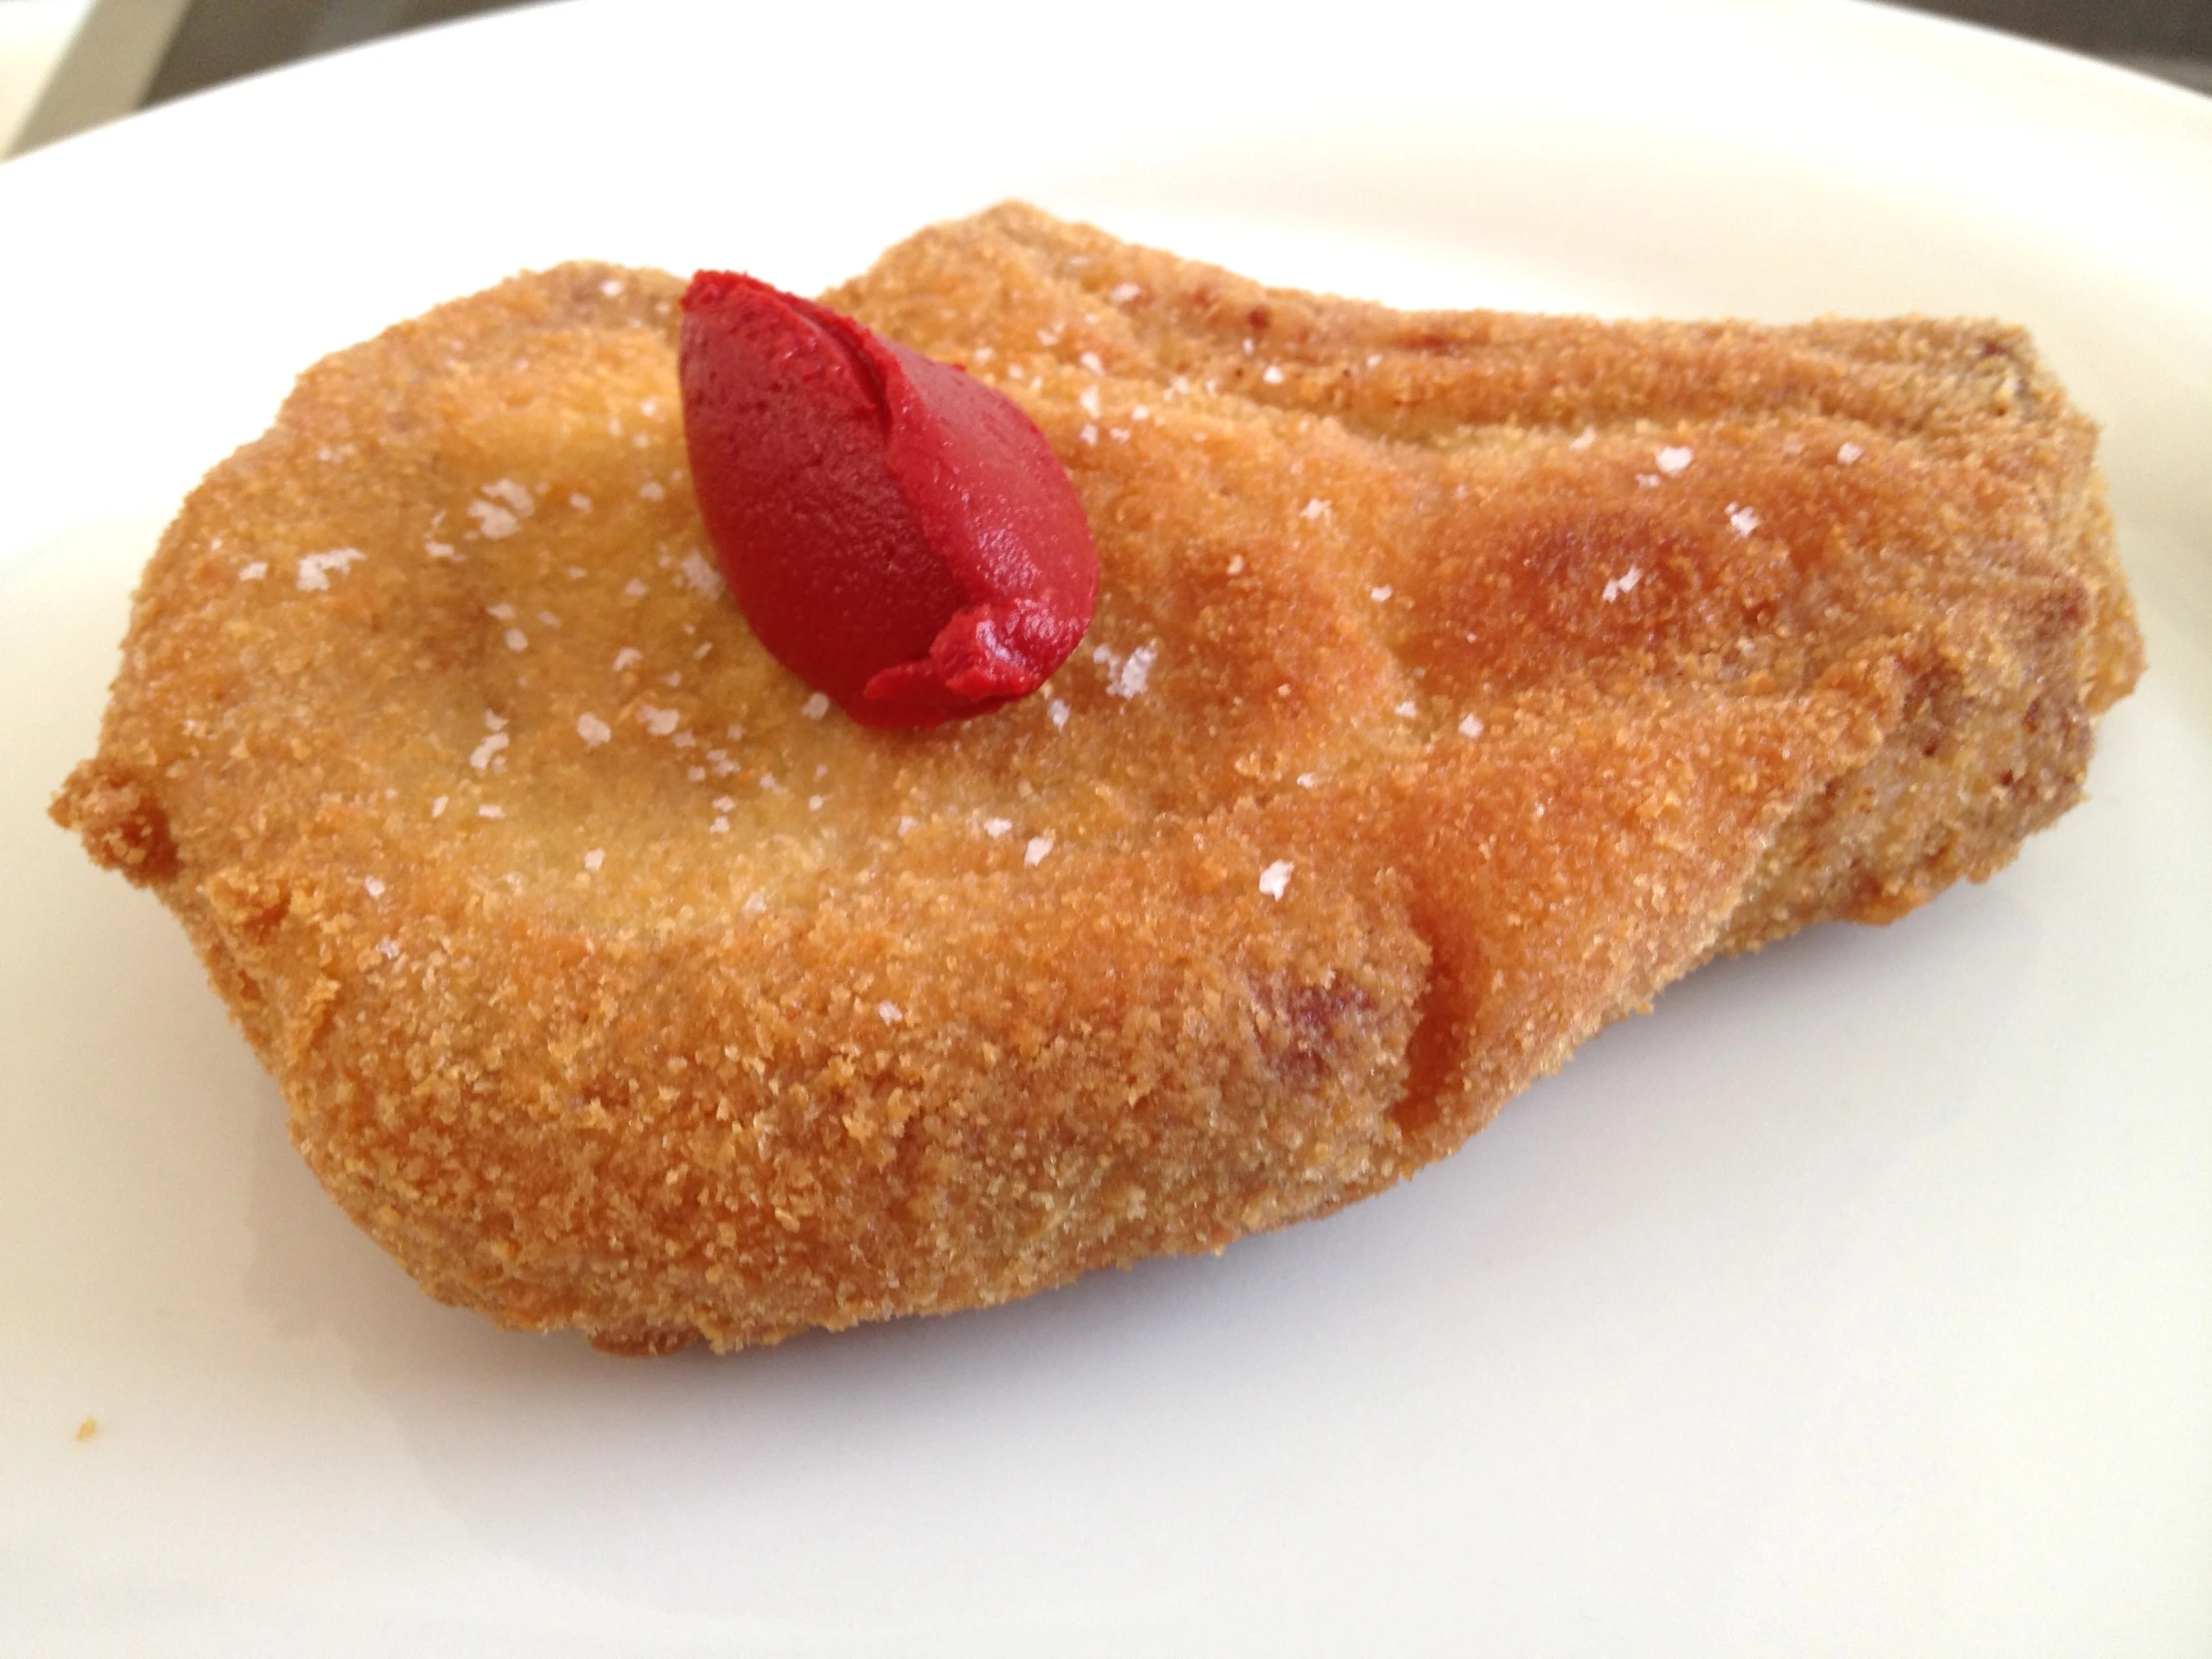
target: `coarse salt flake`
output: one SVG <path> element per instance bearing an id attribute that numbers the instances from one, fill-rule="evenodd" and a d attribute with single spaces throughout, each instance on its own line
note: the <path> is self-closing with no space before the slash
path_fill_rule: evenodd
<path id="1" fill-rule="evenodd" d="M 513 536 L 519 529 L 519 519 L 510 509 L 490 500 L 471 501 L 467 509 L 468 515 L 477 520 L 479 533 L 487 540 L 498 540 Z"/>
<path id="2" fill-rule="evenodd" d="M 830 700 L 826 694 L 817 691 L 802 704 L 801 713 L 809 720 L 819 721 L 825 718 L 830 708 Z"/>
<path id="3" fill-rule="evenodd" d="M 509 746 L 510 738 L 505 732 L 493 732 L 481 740 L 469 756 L 469 764 L 472 769 L 480 773 L 487 770 L 496 756 Z"/>
<path id="4" fill-rule="evenodd" d="M 457 562 L 459 556 L 451 544 L 435 539 L 426 538 L 423 544 L 425 553 L 434 560 Z"/>
<path id="5" fill-rule="evenodd" d="M 374 948 L 387 961 L 396 962 L 401 954 L 401 948 L 394 938 L 387 936 L 378 940 Z"/>
<path id="6" fill-rule="evenodd" d="M 719 834 L 728 833 L 730 830 L 730 820 L 725 816 L 716 816 L 709 826 L 709 832 Z"/>
<path id="7" fill-rule="evenodd" d="M 902 1011 L 896 1003 L 886 999 L 878 1002 L 875 1010 L 879 1018 L 887 1025 L 900 1023 L 903 1017 Z"/>
<path id="8" fill-rule="evenodd" d="M 1469 713 L 1461 718 L 1457 725 L 1457 730 L 1462 737 L 1473 739 L 1480 737 L 1484 730 L 1484 724 L 1476 715 Z"/>
<path id="9" fill-rule="evenodd" d="M 572 509 L 582 512 L 590 512 L 593 508 L 593 503 L 589 496 L 581 492 L 572 492 L 568 498 L 568 504 Z"/>
<path id="10" fill-rule="evenodd" d="M 1416 701 L 1408 699 L 1395 706 L 1394 712 L 1401 718 L 1413 718 L 1418 715 L 1419 709 Z"/>
<path id="11" fill-rule="evenodd" d="M 994 839 L 1002 837 L 1012 830 L 1013 825 L 1010 820 L 1002 818 L 991 818 L 984 821 L 982 827 L 986 835 Z"/>
<path id="12" fill-rule="evenodd" d="M 384 881 L 374 876 L 369 876 L 364 878 L 362 883 L 364 891 L 372 898 L 380 897 L 386 891 Z"/>
<path id="13" fill-rule="evenodd" d="M 626 647 L 619 650 L 613 661 L 612 667 L 615 672 L 625 672 L 638 666 L 642 661 L 642 652 L 632 647 Z"/>
<path id="14" fill-rule="evenodd" d="M 1865 452 L 1862 446 L 1854 442 L 1846 441 L 1840 445 L 1837 454 L 1838 461 L 1846 465 L 1854 464 L 1863 457 Z"/>
<path id="15" fill-rule="evenodd" d="M 1046 833 L 1031 837 L 1027 842 L 1024 851 L 1024 864 L 1033 867 L 1041 863 L 1054 847 L 1054 838 Z"/>
<path id="16" fill-rule="evenodd" d="M 591 848 L 584 853 L 582 859 L 583 867 L 588 871 L 597 872 L 603 865 L 605 854 L 603 848 Z"/>
<path id="17" fill-rule="evenodd" d="M 486 607 L 486 614 L 501 622 L 512 622 L 517 614 L 514 605 L 503 602 Z"/>
<path id="18" fill-rule="evenodd" d="M 1102 360 L 1096 350 L 1087 350 L 1079 354 L 1078 360 L 1081 366 L 1094 375 L 1103 375 L 1105 371 Z"/>
<path id="19" fill-rule="evenodd" d="M 654 737 L 667 737 L 675 733 L 681 721 L 681 714 L 677 710 L 660 708 L 650 705 L 640 705 L 639 720 Z"/>
<path id="20" fill-rule="evenodd" d="M 1118 305 L 1127 303 L 1142 295 L 1143 287 L 1135 281 L 1123 281 L 1110 290 L 1108 296 L 1110 302 Z"/>
<path id="21" fill-rule="evenodd" d="M 1095 420 L 1101 416 L 1102 405 L 1099 391 L 1096 386 L 1085 386 L 1078 396 L 1078 402 L 1086 414 Z"/>
<path id="22" fill-rule="evenodd" d="M 1597 430 L 1594 426 L 1587 426 L 1569 443 L 1568 448 L 1575 451 L 1585 450 L 1594 444 L 1598 435 Z"/>
<path id="23" fill-rule="evenodd" d="M 510 479 L 503 478 L 482 486 L 481 492 L 484 496 L 500 501 L 516 514 L 528 517 L 534 510 L 534 501 L 532 495 L 524 486 Z"/>
<path id="24" fill-rule="evenodd" d="M 1098 427 L 1094 424 L 1088 422 L 1081 427 L 1078 435 L 1080 440 L 1087 445 L 1095 446 L 1098 440 Z"/>
<path id="25" fill-rule="evenodd" d="M 599 747 L 611 739 L 612 727 L 593 713 L 586 712 L 579 715 L 575 728 L 578 736 L 589 749 Z"/>
<path id="26" fill-rule="evenodd" d="M 518 628 L 508 628 L 503 635 L 504 643 L 510 651 L 521 652 L 527 648 L 527 636 Z"/>
<path id="27" fill-rule="evenodd" d="M 636 599 L 645 598 L 649 590 L 647 585 L 642 579 L 632 578 L 625 585 L 623 591 L 626 597 Z"/>
<path id="28" fill-rule="evenodd" d="M 1295 867 L 1290 860 L 1276 860 L 1261 871 L 1258 881 L 1259 888 L 1262 893 L 1279 900 L 1284 896 Z"/>
<path id="29" fill-rule="evenodd" d="M 1062 700 L 1054 699 L 1048 705 L 1047 710 L 1048 718 L 1055 729 L 1065 729 L 1070 713 L 1069 706 Z"/>
<path id="30" fill-rule="evenodd" d="M 1135 650 L 1115 668 L 1106 690 L 1110 695 L 1127 700 L 1135 698 L 1147 689 L 1150 672 L 1158 656 L 1157 646 L 1148 644 Z"/>
<path id="31" fill-rule="evenodd" d="M 685 556 L 679 567 L 679 573 L 686 584 L 704 597 L 717 598 L 723 593 L 725 584 L 718 570 L 699 552 L 693 551 Z"/>
<path id="32" fill-rule="evenodd" d="M 1271 385 L 1283 384 L 1285 377 L 1283 372 L 1279 365 L 1270 364 L 1264 371 L 1262 377 L 1264 382 Z"/>
<path id="33" fill-rule="evenodd" d="M 1729 510 L 1729 523 L 1739 537 L 1750 537 L 1760 526 L 1762 521 L 1757 511 L 1749 506 L 1736 506 L 1732 504 Z"/>
<path id="34" fill-rule="evenodd" d="M 266 578 L 269 569 L 267 561 L 257 560 L 242 566 L 238 573 L 238 580 L 243 581 L 259 581 Z"/>
<path id="35" fill-rule="evenodd" d="M 358 550 L 347 547 L 308 554 L 298 559 L 296 567 L 296 583 L 299 591 L 308 592 L 327 591 L 329 572 L 343 572 L 365 556 Z"/>
<path id="36" fill-rule="evenodd" d="M 1389 585 L 1380 585 L 1370 589 L 1370 597 L 1372 601 L 1379 604 L 1387 602 L 1392 596 L 1394 590 Z"/>
<path id="37" fill-rule="evenodd" d="M 1619 595 L 1632 591 L 1640 582 L 1643 574 L 1639 567 L 1632 566 L 1621 575 L 1607 580 L 1602 593 L 1603 602 L 1612 603 Z"/>
<path id="38" fill-rule="evenodd" d="M 764 912 L 768 906 L 765 893 L 757 890 L 749 895 L 742 905 L 742 910 L 748 914 L 759 914 Z"/>
<path id="39" fill-rule="evenodd" d="M 1329 515 L 1332 509 L 1329 501 L 1321 498 L 1311 498 L 1301 511 L 1301 517 L 1308 520 L 1318 520 Z"/>
<path id="40" fill-rule="evenodd" d="M 441 817 L 448 804 L 448 796 L 437 796 L 431 803 L 430 816 L 433 820 Z"/>
<path id="41" fill-rule="evenodd" d="M 665 487 L 657 479 L 647 479 L 640 485 L 637 493 L 643 499 L 656 502 L 665 500 Z"/>
<path id="42" fill-rule="evenodd" d="M 479 818 L 487 820 L 496 820 L 503 819 L 504 813 L 503 808 L 494 804 L 483 804 L 478 807 L 477 811 Z"/>
<path id="43" fill-rule="evenodd" d="M 1686 446 L 1667 446 L 1657 450 L 1655 460 L 1660 472 L 1668 476 L 1676 476 L 1688 468 L 1694 457 L 1694 451 Z"/>

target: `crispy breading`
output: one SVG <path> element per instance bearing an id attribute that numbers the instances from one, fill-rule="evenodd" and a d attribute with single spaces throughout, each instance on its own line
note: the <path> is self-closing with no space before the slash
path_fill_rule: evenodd
<path id="1" fill-rule="evenodd" d="M 2078 797 L 2095 715 L 2133 684 L 2141 653 L 2092 462 L 2093 434 L 2014 328 L 1976 322 L 1623 323 L 1485 313 L 1410 313 L 1269 288 L 1011 206 L 917 236 L 827 301 L 1005 388 L 1069 466 L 1094 528 L 1103 580 L 1092 633 L 1042 693 L 989 718 L 923 732 L 863 732 L 765 657 L 715 579 L 685 472 L 674 354 L 679 282 L 656 273 L 573 265 L 451 303 L 311 368 L 269 434 L 219 466 L 187 503 L 145 575 L 100 746 L 55 804 L 95 856 L 162 894 L 285 1095 L 300 1151 L 336 1200 L 434 1294 L 522 1328 L 578 1328 L 615 1350 L 771 1342 L 804 1328 L 992 1304 L 1157 1254 L 1203 1251 L 1367 1196 L 1455 1147 L 1578 1042 L 1701 961 L 1827 917 L 1892 918 L 1960 876 L 1985 877 Z"/>

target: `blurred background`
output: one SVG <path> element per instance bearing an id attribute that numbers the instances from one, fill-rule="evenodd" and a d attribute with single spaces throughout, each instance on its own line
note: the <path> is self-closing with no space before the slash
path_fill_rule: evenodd
<path id="1" fill-rule="evenodd" d="M 21 153 L 134 111 L 281 65 L 388 35 L 514 5 L 519 0 L 0 0 L 0 156 Z M 1918 8 L 2021 35 L 2212 94 L 2212 0 L 1910 0 Z"/>

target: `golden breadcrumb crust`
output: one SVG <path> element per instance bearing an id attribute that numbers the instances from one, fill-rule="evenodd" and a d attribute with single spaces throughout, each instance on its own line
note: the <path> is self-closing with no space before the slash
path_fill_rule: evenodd
<path id="1" fill-rule="evenodd" d="M 2079 796 L 2093 716 L 2132 685 L 2141 654 L 2092 462 L 2093 435 L 2014 328 L 1977 322 L 1626 323 L 1485 313 L 1411 313 L 1270 288 L 1011 206 L 912 238 L 827 301 L 1013 394 L 1068 465 L 1095 528 L 1102 600 L 1084 646 L 1041 693 L 993 717 L 925 732 L 860 731 L 766 657 L 716 581 L 687 480 L 675 366 L 676 278 L 573 265 L 448 304 L 309 369 L 269 434 L 214 469 L 167 534 L 141 585 L 99 751 L 57 798 L 55 817 L 176 911 L 289 1105 L 295 1142 L 334 1198 L 437 1297 L 630 1352 L 771 1342 L 804 1328 L 992 1304 L 1155 1254 L 1193 1252 L 1340 1207 L 1450 1151 L 1582 1039 L 1700 961 L 1832 916 L 1887 920 L 1960 876 L 1985 877 Z"/>

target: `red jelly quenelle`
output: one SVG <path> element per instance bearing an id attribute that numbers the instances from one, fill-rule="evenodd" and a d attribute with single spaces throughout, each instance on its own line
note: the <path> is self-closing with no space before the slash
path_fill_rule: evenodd
<path id="1" fill-rule="evenodd" d="M 1090 624 L 1098 572 L 1089 526 L 1068 475 L 1037 428 L 1010 399 L 958 369 L 881 338 L 853 320 L 739 274 L 699 272 L 684 296 L 680 373 L 694 491 L 724 574 L 759 640 L 784 664 L 866 727 L 919 727 L 984 713 L 1035 690 L 1068 656 Z"/>

